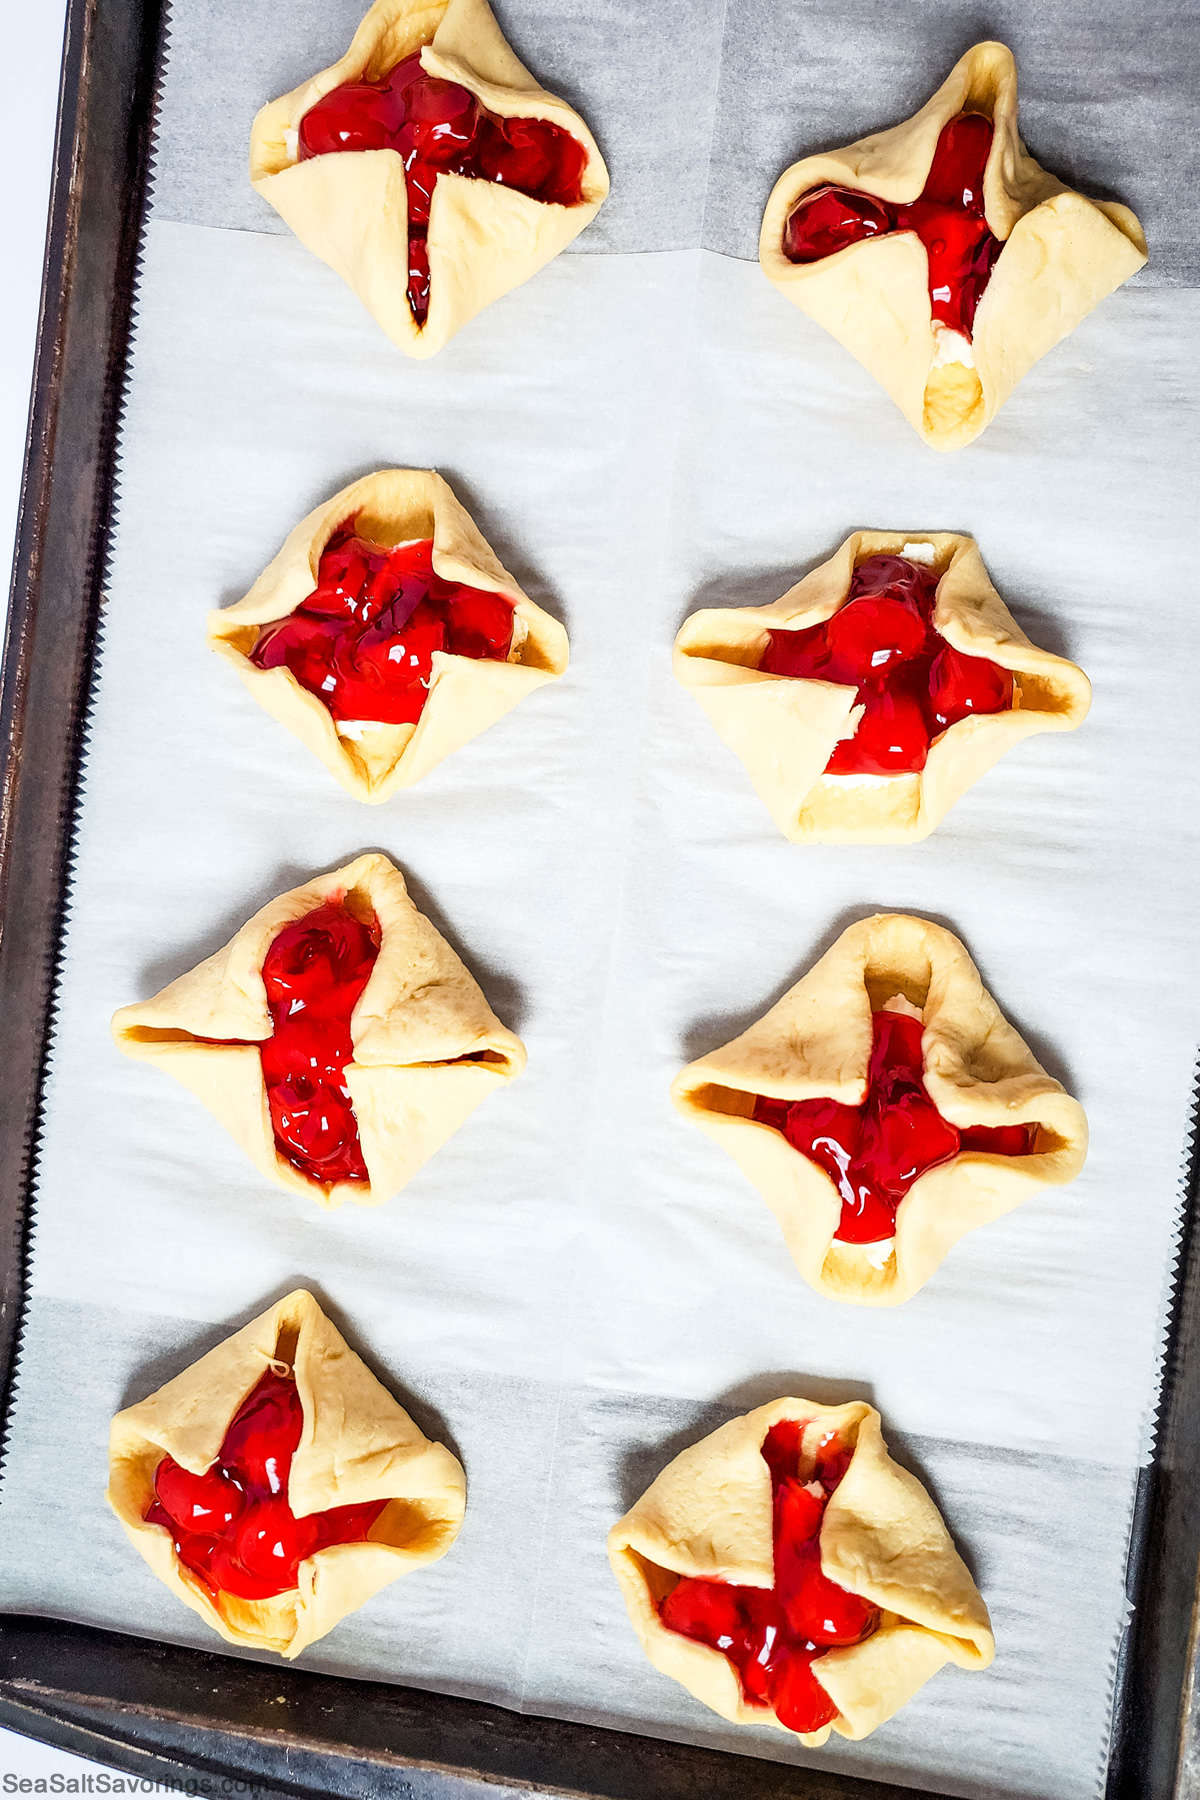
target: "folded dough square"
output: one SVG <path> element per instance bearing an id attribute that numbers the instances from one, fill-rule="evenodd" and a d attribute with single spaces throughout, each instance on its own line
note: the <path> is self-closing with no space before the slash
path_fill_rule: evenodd
<path id="1" fill-rule="evenodd" d="M 852 925 L 786 995 L 742 1035 L 681 1070 L 671 1088 L 676 1107 L 731 1155 L 774 1212 L 796 1266 L 809 1285 L 830 1299 L 877 1306 L 902 1303 L 924 1286 L 960 1237 L 1013 1209 L 1044 1187 L 1073 1181 L 1085 1161 L 1088 1129 L 1082 1107 L 1045 1071 L 999 1009 L 961 942 L 946 929 L 918 917 L 881 914 Z"/>
<path id="2" fill-rule="evenodd" d="M 563 675 L 569 659 L 564 627 L 529 599 L 499 562 L 446 482 L 434 472 L 396 469 L 376 472 L 356 481 L 302 519 L 243 600 L 208 617 L 209 644 L 234 667 L 255 700 L 308 747 L 353 797 L 374 804 L 423 779 L 440 761 L 493 724 L 534 689 Z"/>
<path id="3" fill-rule="evenodd" d="M 116 1415 L 111 1424 L 108 1500 L 129 1538 L 159 1580 L 228 1642 L 294 1658 L 390 1582 L 445 1555 L 459 1532 L 465 1509 L 465 1477 L 460 1463 L 445 1447 L 430 1440 L 353 1352 L 310 1294 L 298 1289 L 148 1397 Z"/>
<path id="4" fill-rule="evenodd" d="M 995 1651 L 988 1612 L 932 1501 L 918 1480 L 890 1459 L 875 1409 L 861 1401 L 833 1407 L 785 1397 L 735 1419 L 676 1457 L 608 1536 L 609 1556 L 635 1631 L 650 1662 L 715 1712 L 735 1724 L 776 1726 L 817 1747 L 833 1732 L 862 1739 L 895 1714 L 948 1661 L 970 1671 L 990 1665 Z"/>
<path id="5" fill-rule="evenodd" d="M 964 792 L 1015 744 L 1039 732 L 1074 730 L 1090 710 L 1091 684 L 1076 664 L 1032 645 L 994 589 L 973 538 L 949 533 L 856 532 L 831 557 L 770 606 L 705 609 L 688 617 L 676 638 L 673 670 L 741 761 L 780 830 L 794 842 L 914 842 L 929 835 Z"/>
<path id="6" fill-rule="evenodd" d="M 525 1047 L 497 1018 L 457 954 L 411 901 L 402 875 L 383 854 L 373 853 L 278 897 L 256 913 L 226 946 L 150 999 L 118 1010 L 113 1020 L 114 1041 L 126 1055 L 156 1064 L 198 1095 L 265 1176 L 331 1210 L 349 1200 L 368 1207 L 381 1204 L 402 1188 L 489 1094 L 522 1073 Z"/>
<path id="7" fill-rule="evenodd" d="M 595 215 L 610 189 L 607 170 L 593 137 L 578 112 L 540 87 L 510 49 L 485 0 L 375 0 L 340 61 L 261 110 L 252 125 L 250 181 L 304 243 L 347 282 L 392 340 L 409 356 L 433 356 L 475 314 L 532 276 L 570 243 Z"/>
<path id="8" fill-rule="evenodd" d="M 1026 150 L 1017 130 L 1017 72 L 1012 53 L 1000 43 L 984 42 L 967 51 L 929 102 L 907 122 L 833 151 L 803 158 L 779 177 L 766 206 L 760 236 L 760 264 L 773 285 L 832 335 L 878 380 L 926 443 L 941 452 L 961 448 L 982 432 L 1030 368 L 1147 261 L 1145 236 L 1134 213 L 1116 202 L 1090 202 L 1041 168 Z"/>

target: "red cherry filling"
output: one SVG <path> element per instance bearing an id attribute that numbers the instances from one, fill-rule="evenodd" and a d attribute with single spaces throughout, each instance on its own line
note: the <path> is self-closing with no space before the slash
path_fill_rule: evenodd
<path id="1" fill-rule="evenodd" d="M 819 1533 L 827 1502 L 849 1465 L 851 1452 L 838 1446 L 837 1433 L 829 1432 L 818 1447 L 811 1477 L 800 1478 L 802 1425 L 786 1420 L 771 1428 L 761 1448 L 771 1472 L 773 1500 L 774 1586 L 768 1590 L 685 1576 L 658 1606 L 665 1627 L 723 1652 L 736 1669 L 746 1701 L 772 1709 L 780 1722 L 796 1732 L 813 1733 L 837 1717 L 837 1708 L 812 1671 L 812 1663 L 829 1649 L 861 1642 L 877 1628 L 880 1613 L 873 1604 L 829 1579 L 821 1569 Z"/>
<path id="2" fill-rule="evenodd" d="M 966 1151 L 1017 1157 L 1031 1152 L 1036 1127 L 1028 1125 L 956 1128 L 938 1112 L 923 1083 L 922 1020 L 886 1010 L 873 1014 L 873 1046 L 868 1070 L 867 1093 L 862 1105 L 849 1105 L 826 1099 L 792 1102 L 757 1095 L 752 1117 L 782 1132 L 792 1146 L 826 1171 L 843 1200 L 836 1238 L 847 1243 L 870 1244 L 894 1237 L 897 1207 L 920 1175 Z"/>
<path id="3" fill-rule="evenodd" d="M 403 160 L 407 189 L 409 257 L 408 301 L 418 327 L 428 315 L 430 285 L 427 240 L 431 201 L 438 174 L 449 173 L 504 185 L 547 204 L 576 205 L 582 200 L 582 177 L 589 157 L 583 145 L 565 129 L 543 119 L 502 118 L 487 111 L 466 88 L 424 72 L 419 51 L 400 62 L 378 81 L 345 83 L 314 104 L 299 122 L 297 160 L 338 152 L 395 149 Z"/>
<path id="4" fill-rule="evenodd" d="M 428 697 L 434 650 L 479 660 L 506 660 L 512 644 L 514 605 L 501 595 L 445 579 L 433 570 L 431 539 L 388 549 L 354 535 L 349 523 L 333 534 L 319 561 L 316 590 L 286 618 L 262 627 L 249 659 L 262 670 L 286 665 L 301 685 L 324 703 L 335 721 L 355 720 L 397 724 L 417 722 Z"/>
<path id="5" fill-rule="evenodd" d="M 345 1065 L 354 1059 L 351 1018 L 379 954 L 380 933 L 377 921 L 364 922 L 339 903 L 326 903 L 278 932 L 264 957 L 262 975 L 273 1026 L 272 1037 L 258 1043 L 276 1146 L 280 1154 L 302 1174 L 322 1184 L 368 1180 L 351 1095 L 345 1083 Z M 247 1040 L 199 1039 L 203 1042 L 235 1043 Z M 273 1492 L 268 1472 L 263 1472 L 262 1482 Z"/>
<path id="6" fill-rule="evenodd" d="M 282 1155 L 302 1173 L 319 1182 L 364 1181 L 368 1178 L 349 1090 L 345 1084 L 344 1066 L 354 1058 L 350 1019 L 377 960 L 380 941 L 379 927 L 356 918 L 344 905 L 326 904 L 281 930 L 271 944 L 261 969 L 274 1028 L 272 1037 L 261 1044 L 262 1066 L 276 1141 Z"/>
<path id="7" fill-rule="evenodd" d="M 984 209 L 983 178 L 993 138 L 993 124 L 980 114 L 962 113 L 941 131 L 923 193 L 910 204 L 895 203 L 848 189 L 825 185 L 803 194 L 786 221 L 783 238 L 784 255 L 800 265 L 820 261 L 854 243 L 899 231 L 914 231 L 927 251 L 932 318 L 970 340 L 976 311 L 1004 243 L 988 227 Z"/>
<path id="8" fill-rule="evenodd" d="M 806 629 L 773 629 L 758 667 L 766 672 L 857 687 L 857 700 L 865 709 L 853 736 L 838 741 L 826 766 L 826 774 L 898 775 L 923 770 L 931 742 L 962 718 L 1012 709 L 1015 693 L 1012 672 L 986 658 L 965 655 L 948 643 L 934 627 L 933 615 L 938 577 L 934 571 L 903 557 L 881 555 L 866 559 L 855 569 L 846 603 L 827 621 Z"/>
<path id="9" fill-rule="evenodd" d="M 155 1470 L 155 1497 L 145 1513 L 146 1520 L 170 1529 L 178 1558 L 213 1590 L 249 1600 L 263 1600 L 296 1588 L 299 1564 L 318 1550 L 336 1544 L 363 1541 L 388 1502 L 356 1504 L 297 1519 L 286 1500 L 291 1463 L 303 1429 L 303 1412 L 294 1379 L 267 1371 L 238 1410 L 227 1431 L 214 1466 L 202 1475 L 191 1474 L 167 1454 Z"/>

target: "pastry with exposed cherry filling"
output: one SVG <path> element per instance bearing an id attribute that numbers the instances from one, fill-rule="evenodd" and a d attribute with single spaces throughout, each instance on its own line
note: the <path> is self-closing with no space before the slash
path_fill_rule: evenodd
<path id="1" fill-rule="evenodd" d="M 484 1098 L 522 1073 L 525 1046 L 499 1022 L 461 959 L 409 898 L 402 873 L 376 852 L 269 901 L 222 949 L 147 1001 L 122 1008 L 113 1018 L 114 1041 L 129 1056 L 156 1064 L 198 1095 L 265 1175 L 331 1210 L 348 1201 L 372 1207 L 392 1197 L 461 1126 Z"/>
<path id="2" fill-rule="evenodd" d="M 342 59 L 258 112 L 250 140 L 251 182 L 304 243 L 346 281 L 402 351 L 420 359 L 436 353 L 475 314 L 532 276 L 571 242 L 595 215 L 610 189 L 607 171 L 593 137 L 577 111 L 539 86 L 510 48 L 485 0 L 374 0 Z"/>
<path id="3" fill-rule="evenodd" d="M 294 1658 L 392 1581 L 445 1555 L 459 1532 L 465 1509 L 465 1477 L 459 1462 L 443 1445 L 431 1442 L 346 1343 L 310 1294 L 298 1289 L 142 1401 L 116 1415 L 111 1424 L 108 1500 L 131 1542 L 161 1582 L 229 1642 Z"/>
<path id="4" fill-rule="evenodd" d="M 953 534 L 857 532 L 830 558 L 769 606 L 704 609 L 687 619 L 675 639 L 674 674 L 703 707 L 724 741 L 737 754 L 780 830 L 794 842 L 911 842 L 926 837 L 967 789 L 1014 745 L 1037 732 L 1073 730 L 1090 707 L 1090 683 L 1076 664 L 1030 644 L 992 585 L 974 540 Z"/>
<path id="5" fill-rule="evenodd" d="M 1146 261 L 1146 240 L 1136 216 L 1121 203 L 1088 201 L 1041 168 L 1026 150 L 1017 130 L 1017 71 L 1009 49 L 987 41 L 966 52 L 928 103 L 907 122 L 833 151 L 803 158 L 780 176 L 766 206 L 760 236 L 760 263 L 767 277 L 789 300 L 835 336 L 883 386 L 927 444 L 938 450 L 956 450 L 978 436 L 1031 367 Z"/>
<path id="6" fill-rule="evenodd" d="M 882 1307 L 906 1301 L 930 1278 L 960 1237 L 1010 1211 L 1044 1187 L 1073 1181 L 1087 1156 L 1087 1126 L 1082 1107 L 1045 1071 L 996 1005 L 962 943 L 942 926 L 908 915 L 878 915 L 850 926 L 799 982 L 748 1031 L 680 1071 L 671 1088 L 677 1108 L 732 1156 L 775 1213 L 796 1266 L 813 1288 L 832 1299 Z"/>
<path id="7" fill-rule="evenodd" d="M 424 778 L 441 760 L 492 725 L 533 690 L 562 675 L 569 661 L 564 627 L 527 597 L 502 566 L 442 477 L 424 470 L 385 470 L 363 477 L 305 516 L 242 601 L 209 615 L 209 645 L 234 666 L 251 695 L 319 758 L 348 792 L 367 803 L 381 802 Z"/>
<path id="8" fill-rule="evenodd" d="M 832 1407 L 785 1397 L 730 1422 L 676 1457 L 608 1536 L 609 1554 L 632 1623 L 649 1661 L 711 1709 L 735 1724 L 776 1726 L 817 1747 L 833 1733 L 860 1740 L 893 1716 L 947 1661 L 969 1670 L 988 1667 L 995 1652 L 988 1612 L 935 1507 L 919 1481 L 889 1457 L 877 1412 L 863 1401 Z"/>

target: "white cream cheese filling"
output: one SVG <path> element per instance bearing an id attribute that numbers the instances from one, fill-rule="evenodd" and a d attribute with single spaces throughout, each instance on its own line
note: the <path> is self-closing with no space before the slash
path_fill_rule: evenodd
<path id="1" fill-rule="evenodd" d="M 866 773 L 838 775 L 823 774 L 820 778 L 821 783 L 842 789 L 857 788 L 886 788 L 899 781 L 916 779 L 911 775 L 903 773 L 896 775 L 878 775 Z"/>
<path id="2" fill-rule="evenodd" d="M 360 742 L 367 736 L 390 728 L 386 722 L 367 720 L 343 720 L 334 722 L 339 736 Z"/>
<path id="3" fill-rule="evenodd" d="M 835 1237 L 831 1246 L 841 1251 L 851 1251 L 859 1255 L 873 1267 L 878 1270 L 885 1269 L 895 1250 L 895 1241 L 894 1237 L 867 1244 L 850 1243 Z"/>
<path id="4" fill-rule="evenodd" d="M 918 1020 L 923 1022 L 923 1011 L 902 995 L 896 994 L 886 1001 L 879 1010 L 895 1013 Z"/>
<path id="5" fill-rule="evenodd" d="M 972 343 L 964 335 L 934 319 L 932 326 L 935 347 L 931 367 L 936 369 L 955 362 L 969 368 L 975 368 L 975 362 Z"/>
<path id="6" fill-rule="evenodd" d="M 905 559 L 924 566 L 932 566 L 936 557 L 936 552 L 934 546 L 927 542 L 909 542 L 902 545 L 901 556 Z"/>

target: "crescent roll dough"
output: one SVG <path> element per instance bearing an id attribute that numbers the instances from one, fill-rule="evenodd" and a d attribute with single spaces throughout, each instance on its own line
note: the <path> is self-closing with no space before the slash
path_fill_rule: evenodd
<path id="1" fill-rule="evenodd" d="M 504 569 L 446 482 L 435 472 L 394 469 L 363 476 L 307 515 L 290 533 L 283 547 L 240 602 L 208 616 L 209 645 L 234 666 L 253 698 L 309 748 L 354 798 L 376 804 L 423 779 L 440 761 L 493 724 L 534 689 L 561 676 L 568 665 L 568 640 L 563 626 L 529 599 Z M 250 660 L 262 627 L 289 616 L 315 591 L 322 552 L 337 530 L 351 522 L 359 535 L 386 548 L 415 539 L 432 539 L 434 570 L 445 579 L 501 594 L 514 604 L 513 648 L 504 662 L 434 651 L 427 699 L 416 724 L 380 724 L 369 730 L 342 734 L 328 708 L 284 666 L 261 669 Z"/>
<path id="2" fill-rule="evenodd" d="M 675 676 L 700 703 L 725 743 L 738 755 L 777 826 L 793 842 L 915 842 L 929 835 L 964 792 L 1014 745 L 1039 732 L 1074 730 L 1088 714 L 1092 692 L 1087 677 L 1075 664 L 1031 644 L 992 585 L 974 539 L 951 533 L 911 534 L 862 530 L 851 535 L 833 556 L 769 606 L 704 609 L 688 617 L 675 638 Z M 855 567 L 869 557 L 915 552 L 939 573 L 933 626 L 956 649 L 1013 670 L 1017 704 L 1009 710 L 962 718 L 932 741 L 925 768 L 918 773 L 866 777 L 824 774 L 837 741 L 854 734 L 858 690 L 829 682 L 774 674 L 758 667 L 772 630 L 809 628 L 833 616 L 847 601 Z"/>
<path id="3" fill-rule="evenodd" d="M 1010 1211 L 1045 1186 L 1066 1184 L 1078 1174 L 1086 1157 L 1087 1127 L 1082 1107 L 1041 1066 L 986 989 L 966 949 L 947 929 L 908 915 L 878 915 L 850 926 L 802 979 L 756 1023 L 728 1044 L 680 1070 L 671 1088 L 677 1109 L 731 1155 L 776 1215 L 798 1270 L 814 1289 L 832 1299 L 882 1307 L 906 1301 L 929 1279 L 961 1236 Z M 753 1119 L 755 1095 L 798 1101 L 826 1097 L 854 1106 L 863 1101 L 872 1042 L 872 1015 L 896 998 L 923 1017 L 924 1085 L 938 1112 L 956 1128 L 1037 1125 L 1031 1153 L 1013 1156 L 967 1150 L 917 1176 L 900 1202 L 886 1256 L 871 1260 L 878 1246 L 843 1243 L 836 1238 L 843 1203 L 830 1177 L 774 1127 Z"/>
<path id="4" fill-rule="evenodd" d="M 1135 215 L 1123 204 L 1089 201 L 1043 170 L 1026 150 L 1017 130 L 1017 72 L 1012 53 L 1001 43 L 984 42 L 967 51 L 925 107 L 901 125 L 793 164 L 777 181 L 763 214 L 759 256 L 764 273 L 786 298 L 830 332 L 882 385 L 926 443 L 942 452 L 961 448 L 982 432 L 1030 368 L 1147 261 L 1145 236 Z M 941 130 L 964 110 L 991 119 L 995 131 L 983 179 L 986 223 L 1004 245 L 976 311 L 972 332 L 973 368 L 957 360 L 939 363 L 929 294 L 927 254 L 916 233 L 901 230 L 858 242 L 816 262 L 795 264 L 783 252 L 784 225 L 802 195 L 828 183 L 900 204 L 914 201 L 925 186 Z"/>
<path id="5" fill-rule="evenodd" d="M 401 873 L 381 853 L 373 853 L 278 897 L 257 912 L 225 947 L 147 1001 L 124 1007 L 113 1018 L 114 1041 L 127 1055 L 159 1065 L 198 1096 L 266 1176 L 332 1210 L 348 1200 L 372 1207 L 389 1199 L 452 1136 L 485 1097 L 520 1074 L 526 1061 L 523 1043 L 500 1023 L 457 954 L 413 904 Z M 350 1020 L 354 1059 L 344 1069 L 369 1180 L 322 1185 L 300 1172 L 279 1152 L 275 1140 L 258 1046 L 273 1030 L 261 970 L 267 951 L 279 931 L 325 904 L 344 902 L 353 910 L 373 913 L 382 932 L 379 953 Z"/>
<path id="6" fill-rule="evenodd" d="M 465 1509 L 465 1477 L 460 1463 L 442 1444 L 432 1443 L 354 1353 L 309 1293 L 298 1289 L 145 1399 L 115 1416 L 110 1432 L 108 1501 L 130 1540 L 157 1577 L 228 1642 L 294 1658 L 390 1582 L 445 1555 L 459 1533 Z M 213 1590 L 178 1558 L 169 1529 L 144 1518 L 155 1496 L 154 1475 L 165 1453 L 195 1475 L 212 1467 L 234 1414 L 271 1365 L 292 1370 L 304 1414 L 304 1431 L 292 1461 L 286 1499 L 297 1518 L 347 1505 L 388 1500 L 366 1541 L 335 1545 L 300 1563 L 297 1588 L 269 1599 L 253 1601 Z"/>
<path id="7" fill-rule="evenodd" d="M 804 1446 L 833 1430 L 853 1453 L 844 1475 L 828 1500 L 818 1535 L 822 1573 L 881 1609 L 880 1625 L 864 1642 L 827 1651 L 811 1664 L 812 1672 L 839 1710 L 836 1719 L 816 1732 L 792 1734 L 811 1747 L 824 1743 L 832 1731 L 859 1740 L 895 1714 L 948 1661 L 966 1669 L 983 1669 L 993 1660 L 994 1646 L 988 1611 L 922 1483 L 890 1459 L 875 1409 L 861 1401 L 830 1408 L 802 1399 L 784 1397 L 735 1419 L 676 1457 L 609 1534 L 608 1551 L 632 1624 L 651 1663 L 728 1721 L 787 1729 L 768 1707 L 746 1702 L 735 1668 L 721 1651 L 667 1628 L 657 1608 L 682 1575 L 769 1589 L 774 1581 L 771 1478 L 761 1448 L 770 1429 L 784 1419 L 804 1424 Z"/>
<path id="8" fill-rule="evenodd" d="M 510 48 L 485 0 L 374 0 L 341 60 L 262 109 L 253 122 L 250 149 L 250 181 L 304 243 L 346 281 L 396 345 L 407 354 L 421 359 L 435 354 L 477 313 L 536 273 L 570 243 L 593 218 L 609 191 L 608 172 L 585 121 L 565 102 L 541 88 Z M 294 136 L 307 110 L 341 84 L 378 79 L 416 51 L 429 75 L 464 86 L 494 116 L 544 119 L 570 133 L 587 152 L 579 204 L 546 203 L 498 183 L 446 173 L 437 176 L 427 229 L 431 296 L 425 324 L 417 326 L 406 297 L 409 272 L 407 189 L 402 155 L 395 149 L 336 152 L 297 161 Z"/>

